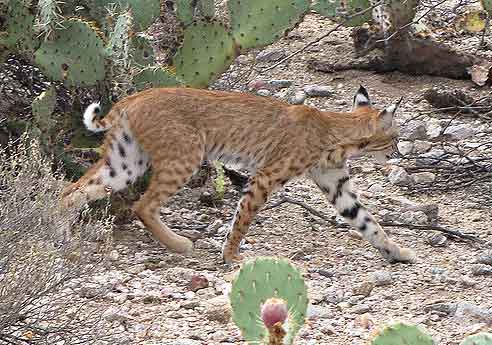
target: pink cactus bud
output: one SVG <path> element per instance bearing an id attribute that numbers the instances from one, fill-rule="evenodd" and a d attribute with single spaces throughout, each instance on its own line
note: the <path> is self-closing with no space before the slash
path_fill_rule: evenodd
<path id="1" fill-rule="evenodd" d="M 263 305 L 261 309 L 261 317 L 266 327 L 270 328 L 279 322 L 282 324 L 284 323 L 288 316 L 288 311 L 287 304 L 281 299 L 273 298 L 269 298 Z"/>

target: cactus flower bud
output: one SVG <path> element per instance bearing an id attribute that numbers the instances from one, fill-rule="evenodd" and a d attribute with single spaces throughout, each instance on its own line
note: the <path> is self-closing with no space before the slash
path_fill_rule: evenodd
<path id="1" fill-rule="evenodd" d="M 282 324 L 284 323 L 288 316 L 288 310 L 287 305 L 284 300 L 276 298 L 270 298 L 265 302 L 261 308 L 261 317 L 266 327 L 270 329 L 274 325 L 279 322 Z"/>

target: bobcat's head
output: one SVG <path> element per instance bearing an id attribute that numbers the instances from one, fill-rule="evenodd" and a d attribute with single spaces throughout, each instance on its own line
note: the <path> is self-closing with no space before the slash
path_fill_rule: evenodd
<path id="1" fill-rule="evenodd" d="M 373 109 L 367 90 L 361 85 L 354 98 L 353 107 L 354 111 L 366 110 L 372 118 L 373 117 L 376 127 L 373 135 L 360 141 L 359 148 L 361 152 L 365 152 L 377 160 L 379 163 L 384 164 L 388 160 L 392 158 L 396 158 L 401 155 L 397 146 L 399 138 L 399 131 L 394 119 L 395 113 L 402 100 L 401 99 L 382 110 Z"/>

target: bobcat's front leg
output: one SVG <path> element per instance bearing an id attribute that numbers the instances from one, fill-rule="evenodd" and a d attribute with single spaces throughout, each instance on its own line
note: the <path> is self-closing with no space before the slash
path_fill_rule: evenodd
<path id="1" fill-rule="evenodd" d="M 360 202 L 355 194 L 352 190 L 349 176 L 345 168 L 336 169 L 318 168 L 311 172 L 311 176 L 329 200 L 348 223 L 355 227 L 368 242 L 374 247 L 380 251 L 384 258 L 391 262 L 414 262 L 416 255 L 412 250 L 401 247 L 391 240 L 388 237 L 376 220 Z"/>

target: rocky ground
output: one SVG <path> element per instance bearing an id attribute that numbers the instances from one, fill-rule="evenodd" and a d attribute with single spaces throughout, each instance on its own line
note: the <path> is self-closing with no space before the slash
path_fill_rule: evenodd
<path id="1" fill-rule="evenodd" d="M 442 90 L 462 90 L 476 99 L 489 95 L 490 87 L 479 88 L 471 82 L 424 76 L 409 76 L 397 72 L 385 74 L 353 70 L 327 74 L 309 70 L 308 59 L 321 59 L 335 62 L 353 59 L 353 51 L 347 28 L 341 30 L 280 66 L 263 73 L 252 71 L 251 67 L 256 57 L 256 69 L 269 66 L 332 27 L 332 23 L 310 14 L 300 26 L 279 42 L 266 49 L 241 56 L 215 87 L 225 89 L 238 89 L 315 106 L 324 110 L 348 110 L 355 92 L 361 83 L 369 90 L 375 106 L 382 107 L 404 96 L 397 118 L 402 130 L 400 149 L 407 157 L 383 168 L 367 157 L 349 162 L 353 181 L 363 202 L 379 220 L 417 225 L 437 225 L 480 237 L 480 241 L 459 241 L 436 231 L 403 227 L 385 227 L 386 231 L 399 243 L 416 251 L 419 259 L 412 265 L 389 265 L 375 250 L 346 227 L 336 227 L 298 206 L 286 203 L 259 213 L 248 234 L 248 241 L 241 247 L 244 256 L 277 255 L 291 259 L 302 271 L 309 287 L 310 304 L 307 323 L 298 336 L 297 344 L 365 345 L 376 329 L 392 320 L 404 320 L 424 326 L 440 345 L 457 345 L 468 334 L 492 328 L 492 203 L 492 183 L 478 180 L 463 188 L 455 188 L 453 182 L 434 169 L 414 169 L 432 164 L 432 158 L 446 157 L 444 142 L 472 151 L 474 157 L 491 157 L 491 121 L 479 116 L 437 112 L 424 98 L 424 91 L 432 87 Z M 198 345 L 209 344 L 244 344 L 238 329 L 231 321 L 227 295 L 233 275 L 239 266 L 225 266 L 220 259 L 220 247 L 240 195 L 239 191 L 227 182 L 224 200 L 212 202 L 204 194 L 204 188 L 185 188 L 162 208 L 162 218 L 177 232 L 194 239 L 196 250 L 190 258 L 174 254 L 157 245 L 139 222 L 116 226 L 114 248 L 110 254 L 110 270 L 93 276 L 92 283 L 79 292 L 79 297 L 99 306 L 109 326 L 119 331 L 128 344 Z M 335 211 L 312 182 L 300 179 L 291 182 L 270 200 L 270 205 L 286 195 L 301 201 L 330 217 L 335 217 Z M 451 186 L 424 194 L 423 186 Z M 479 40 L 475 38 L 464 42 L 463 49 L 471 49 Z M 101 287 L 110 290 L 106 297 L 97 297 Z M 202 277 L 200 285 L 190 283 L 195 277 Z M 459 164 L 456 160 L 446 158 L 452 164 Z"/>
<path id="2" fill-rule="evenodd" d="M 422 193 L 415 185 L 442 181 L 436 171 L 419 171 L 397 166 L 381 167 L 366 157 L 350 162 L 351 173 L 361 199 L 379 220 L 423 225 L 434 224 L 479 236 L 481 243 L 452 240 L 439 231 L 394 227 L 386 229 L 396 241 L 418 252 L 418 261 L 412 265 L 389 265 L 376 251 L 346 228 L 333 226 L 295 205 L 285 204 L 260 213 L 250 229 L 247 243 L 241 247 L 245 256 L 276 255 L 290 258 L 303 272 L 308 285 L 311 302 L 308 319 L 298 338 L 297 344 L 365 344 L 377 328 L 392 320 L 405 320 L 424 326 L 439 345 L 456 345 L 468 334 L 492 328 L 492 240 L 490 196 L 492 192 L 490 183 L 476 181 L 466 188 Z M 237 328 L 231 321 L 227 298 L 231 279 L 238 266 L 226 266 L 220 262 L 220 247 L 240 193 L 228 184 L 223 201 L 212 204 L 203 197 L 202 189 L 185 188 L 162 209 L 162 217 L 176 231 L 194 239 L 196 250 L 190 258 L 171 253 L 154 242 L 139 223 L 116 227 L 110 272 L 94 277 L 94 287 L 107 286 L 111 291 L 106 297 L 92 302 L 108 308 L 103 315 L 130 343 L 180 345 L 223 344 L 244 344 Z M 254 73 L 237 81 L 248 69 L 255 55 L 261 68 L 299 48 L 329 26 L 328 22 L 309 15 L 305 21 L 285 39 L 263 51 L 242 56 L 216 87 L 244 89 L 248 86 L 260 95 L 279 97 L 298 103 L 303 102 L 328 110 L 347 110 L 359 83 L 367 87 L 376 106 L 382 107 L 403 96 L 404 100 L 397 119 L 402 125 L 402 142 L 399 148 L 408 156 L 423 159 L 440 156 L 443 142 L 464 145 L 483 157 L 491 157 L 491 147 L 486 145 L 492 124 L 480 117 L 460 116 L 451 121 L 453 114 L 438 113 L 423 97 L 424 90 L 431 87 L 462 90 L 477 98 L 487 95 L 490 87 L 480 89 L 470 82 L 423 76 L 408 76 L 397 72 L 379 75 L 368 71 L 349 71 L 327 74 L 309 71 L 307 59 L 320 58 L 342 61 L 353 55 L 348 30 L 340 31 L 279 67 L 262 74 Z M 269 202 L 274 203 L 284 193 L 315 208 L 328 216 L 334 216 L 335 212 L 312 182 L 301 179 L 290 183 Z M 192 277 L 203 276 L 204 285 L 191 285 Z"/>

